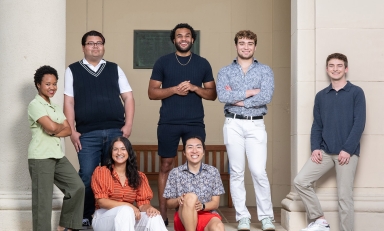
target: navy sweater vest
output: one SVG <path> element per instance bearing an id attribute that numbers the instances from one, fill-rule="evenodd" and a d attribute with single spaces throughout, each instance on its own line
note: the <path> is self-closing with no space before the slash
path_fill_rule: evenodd
<path id="1" fill-rule="evenodd" d="M 111 62 L 107 62 L 101 65 L 97 72 L 95 72 L 90 69 L 80 61 L 69 65 L 73 75 L 73 79 L 74 99 L 75 103 L 74 108 L 75 112 L 76 130 L 80 133 L 85 133 L 97 130 L 120 128 L 125 125 L 124 118 L 125 110 L 120 98 L 120 91 L 118 81 L 118 69 L 117 64 Z"/>

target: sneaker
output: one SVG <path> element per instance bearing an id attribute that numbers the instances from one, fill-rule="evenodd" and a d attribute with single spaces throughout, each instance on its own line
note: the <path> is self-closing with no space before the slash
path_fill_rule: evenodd
<path id="1" fill-rule="evenodd" d="M 239 224 L 237 229 L 240 230 L 250 230 L 250 219 L 246 217 L 243 218 L 239 220 Z"/>
<path id="2" fill-rule="evenodd" d="M 272 223 L 272 219 L 268 217 L 266 219 L 265 217 L 262 221 L 261 219 L 262 226 L 262 230 L 266 230 L 273 231 L 275 230 L 275 226 Z"/>
<path id="3" fill-rule="evenodd" d="M 82 223 L 83 229 L 86 229 L 91 227 L 91 224 L 88 218 L 83 218 Z"/>
<path id="4" fill-rule="evenodd" d="M 313 222 L 309 224 L 307 228 L 302 229 L 301 231 L 330 231 L 330 227 L 329 224 L 324 224 L 326 223 L 321 224 L 319 223 Z"/>

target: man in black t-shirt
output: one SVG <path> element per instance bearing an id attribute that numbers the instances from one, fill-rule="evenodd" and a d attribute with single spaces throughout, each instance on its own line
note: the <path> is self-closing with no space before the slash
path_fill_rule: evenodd
<path id="1" fill-rule="evenodd" d="M 158 59 L 154 66 L 148 89 L 148 95 L 151 100 L 162 100 L 162 105 L 160 109 L 160 116 L 157 133 L 158 141 L 158 153 L 161 159 L 158 183 L 159 190 L 158 194 L 159 198 L 160 211 L 166 225 L 168 222 L 166 215 L 166 200 L 163 196 L 165 185 L 170 171 L 173 167 L 173 160 L 177 153 L 177 148 L 181 137 L 183 144 L 186 139 L 192 136 L 201 136 L 205 141 L 204 109 L 202 103 L 202 98 L 209 100 L 215 100 L 217 96 L 216 89 L 211 67 L 207 60 L 191 52 L 190 50 L 196 38 L 196 34 L 193 28 L 189 24 L 180 23 L 171 32 L 170 37 L 176 48 L 176 52 L 164 56 Z"/>

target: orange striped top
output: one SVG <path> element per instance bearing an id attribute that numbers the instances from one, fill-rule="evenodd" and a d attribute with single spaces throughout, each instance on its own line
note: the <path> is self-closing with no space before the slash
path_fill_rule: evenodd
<path id="1" fill-rule="evenodd" d="M 95 196 L 95 199 L 105 198 L 121 202 L 127 202 L 133 204 L 135 201 L 138 207 L 145 204 L 150 204 L 150 201 L 153 197 L 153 193 L 149 185 L 148 180 L 144 173 L 138 172 L 142 180 L 140 186 L 136 190 L 132 188 L 128 185 L 128 178 L 123 187 L 121 184 L 117 172 L 113 169 L 112 175 L 110 170 L 105 166 L 101 167 L 99 165 L 95 170 L 92 176 L 91 186 Z M 96 199 L 96 209 L 100 209 Z"/>

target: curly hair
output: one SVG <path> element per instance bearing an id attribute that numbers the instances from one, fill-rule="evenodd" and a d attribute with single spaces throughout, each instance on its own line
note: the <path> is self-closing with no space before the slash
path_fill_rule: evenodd
<path id="1" fill-rule="evenodd" d="M 88 36 L 97 36 L 101 38 L 102 39 L 102 43 L 105 44 L 105 39 L 103 35 L 100 32 L 93 30 L 91 31 L 90 31 L 84 34 L 81 40 L 82 47 L 83 46 L 85 46 L 86 40 Z"/>
<path id="2" fill-rule="evenodd" d="M 37 69 L 34 75 L 34 81 L 36 89 L 38 89 L 37 84 L 41 84 L 43 78 L 45 74 L 51 74 L 55 76 L 57 81 L 58 79 L 58 75 L 57 71 L 53 67 L 46 65 L 44 65 Z"/>
<path id="3" fill-rule="evenodd" d="M 195 42 L 196 40 L 197 35 L 195 31 L 189 24 L 185 23 L 179 23 L 181 24 L 177 24 L 174 29 L 170 32 L 170 38 L 172 42 L 175 38 L 175 34 L 177 29 L 184 28 L 189 29 L 191 32 L 192 37 Z"/>
<path id="4" fill-rule="evenodd" d="M 328 63 L 331 59 L 335 59 L 342 60 L 344 63 L 345 68 L 349 67 L 348 66 L 348 60 L 346 56 L 346 55 L 339 53 L 335 53 L 331 54 L 327 57 L 326 62 L 326 66 L 328 66 Z"/>
<path id="5" fill-rule="evenodd" d="M 256 34 L 249 30 L 242 30 L 236 33 L 235 38 L 234 39 L 236 45 L 238 41 L 238 40 L 244 38 L 252 40 L 254 40 L 256 46 L 257 44 L 257 36 Z"/>
<path id="6" fill-rule="evenodd" d="M 133 188 L 136 189 L 141 185 L 141 178 L 139 174 L 137 164 L 136 155 L 129 140 L 127 138 L 120 136 L 122 137 L 118 137 L 113 140 L 110 147 L 109 154 L 106 159 L 105 162 L 106 167 L 110 170 L 112 175 L 113 169 L 114 161 L 112 157 L 113 147 L 114 143 L 118 141 L 121 141 L 124 145 L 128 153 L 128 158 L 126 162 L 126 172 L 125 174 L 128 180 L 128 185 Z"/>

